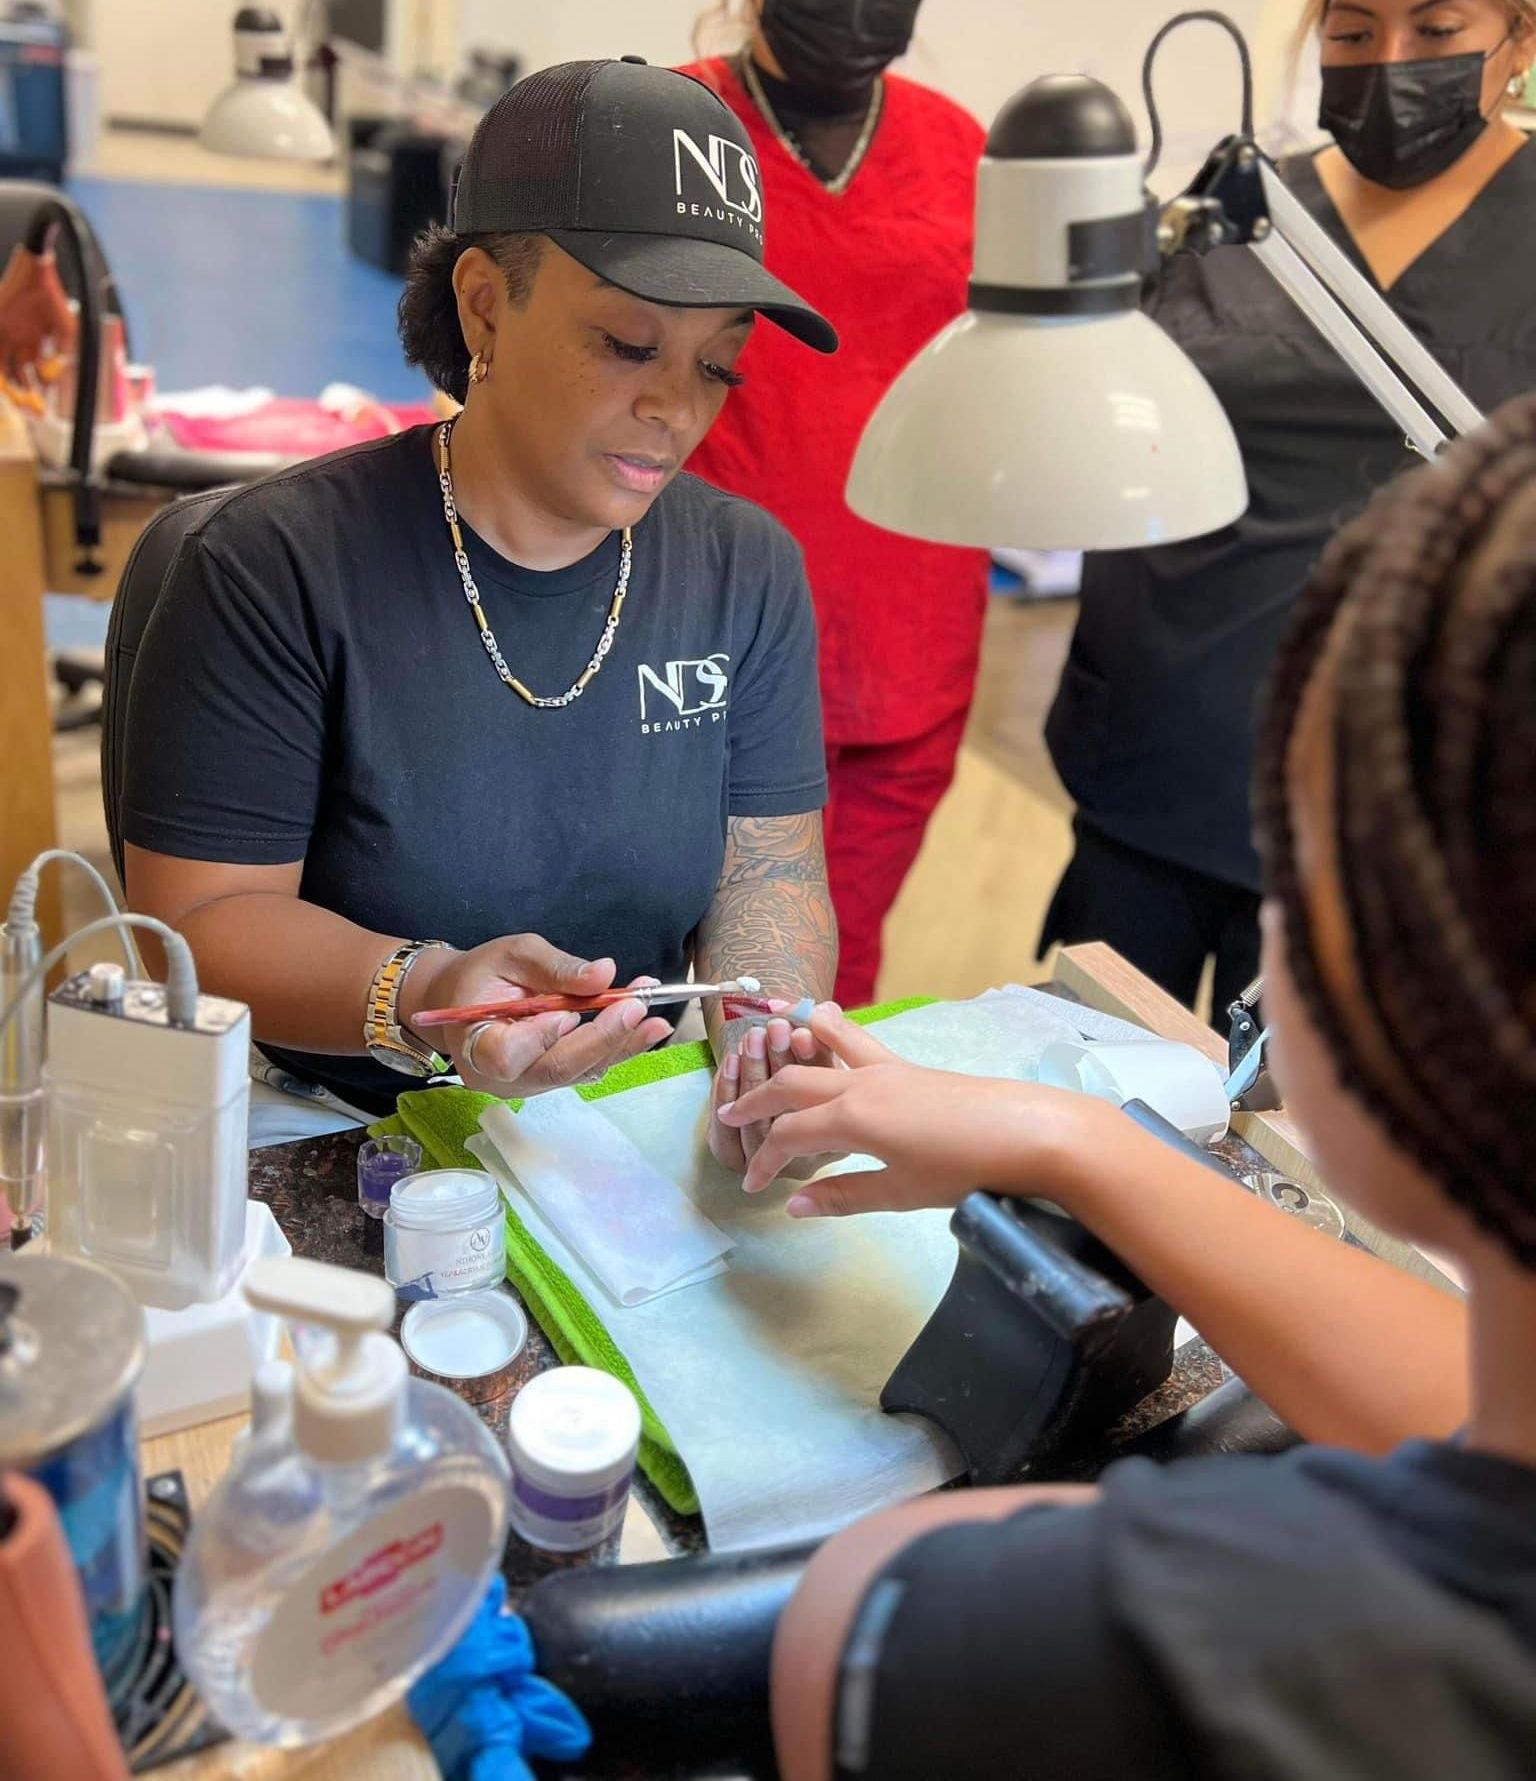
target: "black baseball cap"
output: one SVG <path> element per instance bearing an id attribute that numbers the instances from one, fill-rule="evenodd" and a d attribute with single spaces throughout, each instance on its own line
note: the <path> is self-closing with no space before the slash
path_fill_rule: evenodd
<path id="1" fill-rule="evenodd" d="M 628 58 L 564 63 L 530 74 L 501 97 L 477 126 L 458 175 L 451 207 L 454 232 L 541 232 L 597 276 L 644 300 L 677 307 L 752 307 L 818 351 L 835 352 L 838 336 L 826 319 L 764 268 L 762 182 L 747 132 L 730 108 L 704 84 L 689 76 Z"/>

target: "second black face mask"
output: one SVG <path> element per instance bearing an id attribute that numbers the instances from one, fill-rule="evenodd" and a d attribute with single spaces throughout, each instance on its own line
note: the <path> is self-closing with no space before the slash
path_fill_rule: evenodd
<path id="1" fill-rule="evenodd" d="M 759 23 L 789 83 L 810 91 L 834 95 L 867 90 L 891 62 L 904 53 L 910 43 L 920 0 L 764 0 Z"/>
<path id="2" fill-rule="evenodd" d="M 1458 161 L 1487 125 L 1481 108 L 1485 55 L 1476 53 L 1413 61 L 1323 68 L 1320 125 L 1330 131 L 1342 152 L 1365 180 L 1400 191 L 1429 181 Z"/>

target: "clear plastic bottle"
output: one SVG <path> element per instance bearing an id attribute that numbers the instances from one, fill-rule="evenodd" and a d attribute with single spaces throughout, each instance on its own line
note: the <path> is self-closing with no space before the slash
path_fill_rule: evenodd
<path id="1" fill-rule="evenodd" d="M 298 1363 L 289 1407 L 243 1446 L 194 1524 L 174 1589 L 173 1616 L 178 1656 L 213 1714 L 234 1734 L 260 1743 L 293 1746 L 341 1734 L 387 1708 L 452 1645 L 474 1615 L 500 1559 L 505 1535 L 509 1469 L 497 1442 L 470 1408 L 441 1387 L 410 1378 L 403 1354 L 386 1334 L 395 1296 L 383 1280 L 312 1262 L 276 1257 L 249 1269 L 245 1289 L 253 1305 L 294 1319 Z M 328 1328 L 329 1339 L 301 1326 Z"/>

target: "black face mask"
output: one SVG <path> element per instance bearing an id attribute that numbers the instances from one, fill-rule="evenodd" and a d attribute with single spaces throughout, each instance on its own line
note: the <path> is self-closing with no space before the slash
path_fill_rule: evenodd
<path id="1" fill-rule="evenodd" d="M 1476 53 L 1404 62 L 1324 67 L 1319 124 L 1331 132 L 1340 149 L 1365 180 L 1399 191 L 1425 183 L 1457 162 L 1488 124 L 1481 107 L 1485 63 L 1503 47 L 1502 43 L 1488 56 Z"/>
<path id="2" fill-rule="evenodd" d="M 905 52 L 911 39 L 920 0 L 764 0 L 759 24 L 789 84 L 817 94 L 844 95 L 867 91 L 890 63 Z"/>

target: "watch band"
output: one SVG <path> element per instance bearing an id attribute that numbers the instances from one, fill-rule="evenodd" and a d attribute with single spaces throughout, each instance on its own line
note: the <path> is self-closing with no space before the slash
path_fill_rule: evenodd
<path id="1" fill-rule="evenodd" d="M 448 946 L 445 941 L 410 941 L 400 946 L 378 970 L 370 988 L 363 1026 L 364 1049 L 377 1061 L 411 1075 L 422 1077 L 444 1074 L 452 1069 L 451 1062 L 398 1021 L 398 998 L 406 977 L 424 950 Z"/>

